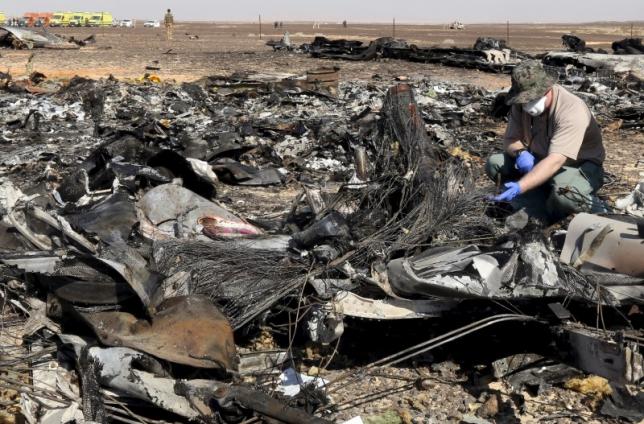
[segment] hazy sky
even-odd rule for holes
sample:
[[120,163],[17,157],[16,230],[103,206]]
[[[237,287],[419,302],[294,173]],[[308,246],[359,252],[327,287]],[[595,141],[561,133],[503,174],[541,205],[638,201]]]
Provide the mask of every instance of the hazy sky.
[[439,0],[222,0],[34,0],[0,0],[0,10],[10,15],[20,15],[26,11],[51,11],[55,10],[88,11],[100,10],[112,12],[116,18],[160,18],[166,8],[172,8],[177,20],[233,21],[254,21],[260,12],[266,21],[279,20],[304,20],[339,21],[346,19],[350,22],[390,22],[394,16],[398,22],[423,23],[441,23],[457,20],[467,23],[504,22],[508,19],[514,22],[572,22],[644,20],[644,0]]

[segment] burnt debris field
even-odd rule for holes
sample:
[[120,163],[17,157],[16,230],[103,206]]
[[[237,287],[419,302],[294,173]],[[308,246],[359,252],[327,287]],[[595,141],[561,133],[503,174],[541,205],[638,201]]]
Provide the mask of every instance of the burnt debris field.
[[[142,68],[120,73],[112,61],[102,72],[77,75],[42,58],[109,54],[118,37],[81,29],[64,34],[0,27],[1,60],[13,62],[0,77],[0,422],[55,423],[425,423],[640,422],[644,417],[643,367],[644,237],[644,49],[639,38],[603,36],[600,48],[576,35],[559,33],[557,48],[527,47],[485,34],[451,45],[432,45],[370,32],[360,35],[273,34],[248,51],[231,49],[216,71],[184,63],[171,73],[167,68],[189,54],[187,45],[204,40],[186,24],[177,28],[177,44],[134,59]],[[585,101],[602,128],[607,151],[605,184],[598,194],[610,211],[601,215],[581,213],[547,225],[488,200],[499,189],[483,175],[486,157],[500,150],[509,107],[505,104],[512,69],[526,59],[538,59],[557,82]]]

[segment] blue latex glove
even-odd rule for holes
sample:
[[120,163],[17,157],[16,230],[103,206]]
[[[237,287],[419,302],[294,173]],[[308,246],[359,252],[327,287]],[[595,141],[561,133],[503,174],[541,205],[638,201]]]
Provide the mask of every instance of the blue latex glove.
[[516,198],[521,192],[520,185],[516,182],[510,182],[503,184],[507,190],[500,194],[492,198],[493,201],[500,202],[509,202]]
[[516,159],[515,164],[517,169],[520,173],[525,174],[529,172],[533,169],[535,162],[535,158],[529,151],[525,150],[520,153]]

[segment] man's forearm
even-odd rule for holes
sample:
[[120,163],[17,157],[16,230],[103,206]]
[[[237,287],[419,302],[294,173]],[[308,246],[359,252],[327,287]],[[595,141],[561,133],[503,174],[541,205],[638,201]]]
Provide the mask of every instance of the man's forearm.
[[522,141],[518,140],[513,142],[505,144],[505,149],[506,153],[513,157],[516,157],[518,151],[522,149],[525,149],[525,146]]
[[522,177],[518,182],[522,193],[524,193],[542,185],[551,178],[559,171],[566,161],[566,157],[557,153],[552,153],[535,165],[533,169]]

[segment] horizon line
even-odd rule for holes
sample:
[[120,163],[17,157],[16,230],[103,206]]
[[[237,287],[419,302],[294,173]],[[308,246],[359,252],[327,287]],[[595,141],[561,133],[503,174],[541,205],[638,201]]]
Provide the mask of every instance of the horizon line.
[[[644,20],[602,20],[580,21],[519,21],[513,22],[512,20],[488,21],[469,22],[456,19],[445,21],[395,21],[396,25],[447,25],[454,22],[459,22],[465,25],[506,25],[509,23],[512,25],[540,25],[544,24],[561,25],[581,25],[604,24],[615,24],[644,25]],[[269,24],[275,22],[279,22],[295,24],[308,24],[319,23],[323,25],[334,25],[341,24],[345,19],[323,19],[319,20],[307,19],[281,20],[262,16],[262,24]],[[259,19],[252,20],[242,19],[216,20],[218,19],[176,19],[176,23],[202,23],[225,24],[259,24]],[[392,25],[395,18],[394,16],[391,21],[375,20],[346,20],[348,24]],[[154,18],[146,17],[123,17],[113,14],[114,18],[118,20],[126,19],[147,20],[155,20]],[[37,11],[34,13],[54,13],[56,12]],[[25,13],[33,13],[35,12],[23,12],[23,17]],[[69,11],[67,12],[74,13],[79,11]]]
[[[503,21],[473,22],[457,21],[465,25],[505,25],[509,22],[512,25],[532,25],[547,24],[570,25],[612,24],[623,24],[644,25],[644,20],[608,20],[586,21],[575,22],[573,21],[533,21],[531,22],[507,20]],[[318,23],[322,25],[335,25],[342,24],[343,20],[293,20],[265,19],[262,16],[262,25],[277,22],[296,24],[309,24]],[[258,24],[260,20],[218,20],[196,19],[183,19],[175,21],[178,23],[186,23],[241,24]],[[399,21],[396,20],[396,25],[446,25],[456,21],[427,22]],[[353,21],[347,20],[348,24],[392,25],[393,19],[390,21]],[[149,18],[131,18],[141,20],[146,20]]]

